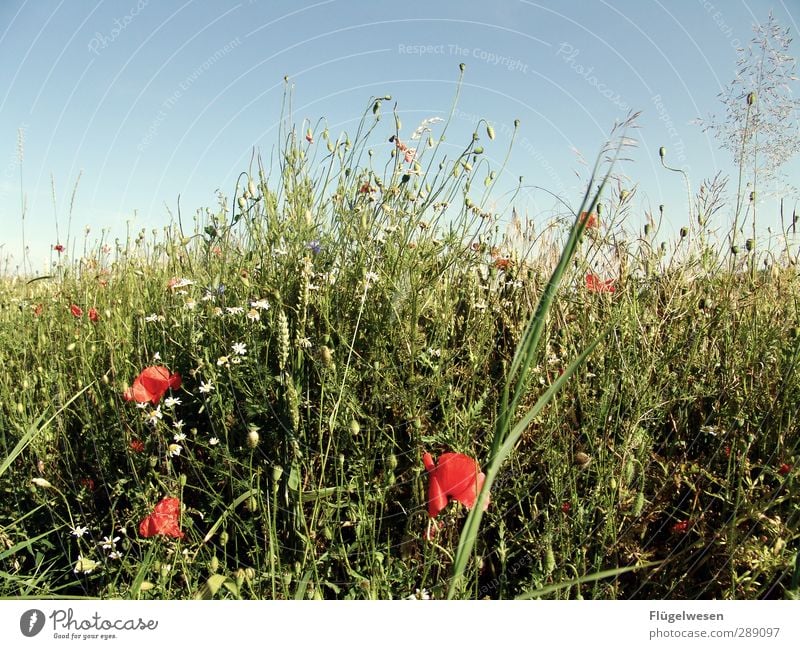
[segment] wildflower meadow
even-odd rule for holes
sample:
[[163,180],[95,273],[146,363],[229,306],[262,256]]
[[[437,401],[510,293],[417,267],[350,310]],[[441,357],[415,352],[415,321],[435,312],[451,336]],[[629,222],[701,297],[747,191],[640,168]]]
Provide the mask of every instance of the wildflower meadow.
[[[391,97],[370,97],[356,133],[335,136],[322,126],[285,124],[275,166],[255,160],[229,196],[220,192],[218,205],[189,215],[176,212],[162,229],[134,232],[120,240],[53,240],[51,273],[6,274],[0,288],[0,594],[7,597],[163,599],[503,599],[514,598],[601,599],[782,599],[799,597],[800,328],[794,214],[783,214],[782,232],[769,237],[735,234],[755,213],[756,196],[739,188],[735,206],[725,203],[713,176],[691,195],[677,238],[659,241],[665,205],[641,229],[628,224],[636,189],[614,173],[619,159],[636,143],[635,114],[611,131],[583,196],[568,197],[545,225],[493,212],[488,198],[501,171],[484,162],[485,151],[496,145],[493,126],[481,121],[460,155],[447,157],[438,149],[450,120],[425,120],[414,131],[400,124]],[[719,212],[732,214],[728,230],[712,229],[708,217]]]

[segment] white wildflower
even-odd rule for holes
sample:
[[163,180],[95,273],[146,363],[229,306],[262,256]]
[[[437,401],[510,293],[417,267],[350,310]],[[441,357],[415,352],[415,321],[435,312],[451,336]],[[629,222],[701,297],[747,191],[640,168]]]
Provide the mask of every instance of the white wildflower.
[[71,534],[78,538],[82,538],[88,531],[89,528],[85,526],[77,526],[71,529]]

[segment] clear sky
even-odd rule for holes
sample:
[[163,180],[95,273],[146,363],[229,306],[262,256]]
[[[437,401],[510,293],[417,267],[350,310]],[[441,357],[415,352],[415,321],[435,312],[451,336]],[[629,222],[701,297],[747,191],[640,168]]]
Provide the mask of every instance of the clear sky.
[[[422,119],[449,113],[462,61],[467,68],[446,151],[451,156],[465,145],[480,117],[494,124],[497,140],[482,142],[492,166],[500,168],[514,120],[520,119],[518,140],[503,180],[508,189],[523,175],[527,185],[542,185],[575,205],[588,170],[578,162],[577,149],[590,163],[614,124],[631,110],[643,112],[635,136],[640,144],[622,170],[638,188],[632,220],[666,203],[675,228],[684,225],[687,199],[682,177],[660,169],[658,147],[666,146],[670,164],[688,170],[693,188],[719,170],[732,174],[731,157],[692,120],[725,111],[717,96],[735,77],[737,50],[751,39],[753,22],[766,20],[770,11],[796,37],[800,20],[800,0],[483,0],[386,2],[373,0],[242,0],[235,2],[201,0],[0,0],[0,256],[21,260],[20,175],[27,204],[26,232],[33,268],[44,268],[56,241],[56,219],[62,244],[67,238],[67,216],[75,182],[81,176],[74,202],[71,237],[82,247],[84,226],[119,234],[166,224],[180,194],[183,215],[216,203],[216,190],[232,195],[238,174],[248,168],[254,146],[267,158],[275,146],[286,74],[292,83],[294,121],[325,119],[332,135],[353,131],[371,96],[393,95],[407,137]],[[552,214],[553,200],[531,188],[520,198],[521,210],[536,219]],[[24,130],[24,159],[18,164],[18,130]],[[385,118],[381,141],[393,132],[393,121]],[[799,177],[797,159],[785,169]],[[796,112],[787,128],[798,129]],[[796,41],[790,54],[800,58]]]

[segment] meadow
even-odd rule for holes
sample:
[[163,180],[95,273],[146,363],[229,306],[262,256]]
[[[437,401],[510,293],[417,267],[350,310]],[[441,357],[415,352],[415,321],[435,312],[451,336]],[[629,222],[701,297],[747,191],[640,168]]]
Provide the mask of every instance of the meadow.
[[[43,277],[7,274],[0,287],[0,596],[11,597],[350,599],[461,598],[768,599],[800,597],[798,445],[800,330],[796,260],[786,235],[731,241],[734,217],[750,218],[747,199],[737,208],[726,202],[722,179],[711,177],[685,206],[665,206],[682,227],[674,241],[664,241],[663,207],[641,228],[630,224],[637,191],[614,176],[613,161],[628,145],[623,128],[613,134],[585,194],[559,205],[545,225],[492,211],[491,191],[504,170],[487,162],[485,150],[497,146],[491,126],[481,122],[459,156],[445,156],[439,145],[448,124],[422,123],[415,139],[380,98],[371,100],[356,133],[333,138],[324,128],[284,128],[270,174],[259,159],[216,208],[172,216],[166,227],[115,241],[80,239],[54,242],[52,272]],[[445,508],[430,516],[432,475],[422,461],[426,452],[437,462],[447,453],[462,454],[479,465],[469,483],[445,494]],[[731,214],[728,231],[710,226]]]

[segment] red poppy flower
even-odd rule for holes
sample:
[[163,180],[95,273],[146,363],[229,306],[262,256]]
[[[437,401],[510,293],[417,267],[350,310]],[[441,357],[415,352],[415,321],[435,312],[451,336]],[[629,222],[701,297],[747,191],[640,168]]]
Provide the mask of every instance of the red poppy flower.
[[778,471],[779,474],[784,476],[788,475],[791,471],[792,470],[792,466],[790,464],[786,463],[782,463],[779,468]]
[[375,190],[373,188],[368,181],[366,182],[361,185],[359,189],[359,193],[369,193]]
[[143,442],[137,439],[133,439],[130,443],[130,447],[133,452],[138,453],[142,453],[145,447]]
[[494,260],[493,264],[496,269],[507,271],[511,267],[513,263],[511,259],[505,258],[498,258]]
[[139,533],[142,537],[148,538],[158,535],[163,535],[178,538],[184,538],[184,534],[180,529],[179,525],[180,509],[180,501],[176,498],[172,497],[168,497],[161,500],[155,507],[153,513],[140,522]]
[[64,252],[65,248],[62,244],[56,244],[53,248],[54,250],[60,254],[60,253]]
[[177,390],[181,385],[181,376],[177,373],[171,375],[167,368],[162,366],[151,366],[144,369],[134,381],[133,385],[122,396],[127,401],[133,400],[140,403],[150,402],[156,405],[166,392],[170,389]]
[[91,307],[88,311],[88,317],[91,322],[96,323],[99,319],[99,314],[96,308],[95,307]]
[[688,529],[690,524],[690,520],[685,520],[675,523],[671,528],[671,532],[674,534],[685,533]]
[[602,280],[596,275],[592,273],[588,273],[586,276],[586,285],[588,290],[596,292],[615,292],[614,280],[611,279],[607,280]]
[[309,144],[313,144],[314,142],[313,134],[310,128],[309,130],[308,128],[305,138]]
[[95,484],[92,478],[84,477],[79,482],[80,486],[86,488],[87,491],[94,492]]
[[562,503],[561,509],[563,513],[568,513],[571,509],[571,503],[568,501],[566,501]]
[[34,308],[33,312],[36,317],[40,316],[43,310],[43,305],[41,304],[37,304]]
[[580,221],[585,224],[585,229],[592,229],[596,228],[598,223],[596,215],[594,213],[590,213],[583,211],[580,215]]
[[74,304],[73,303],[70,307],[70,311],[74,317],[79,318],[83,315],[83,310],[78,306]]
[[[451,498],[458,501],[468,508],[472,508],[475,504],[479,492],[483,485],[485,478],[485,474],[481,472],[477,461],[465,455],[458,453],[445,453],[440,456],[436,465],[428,452],[423,454],[423,463],[429,477],[428,510],[430,517],[436,517],[442,509],[446,507]],[[484,509],[488,508],[489,500],[487,499]]]

